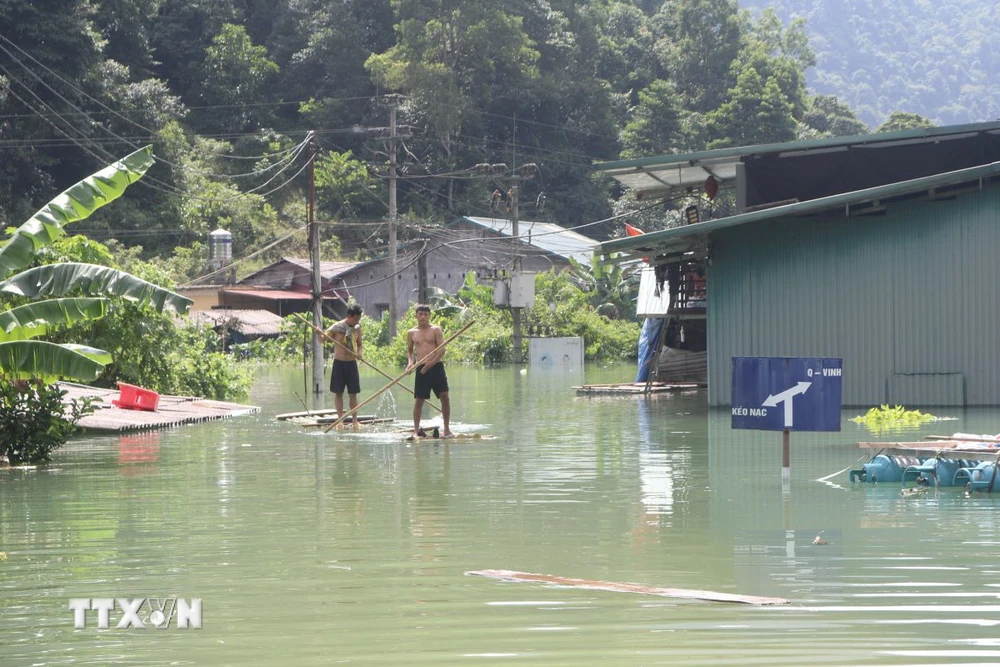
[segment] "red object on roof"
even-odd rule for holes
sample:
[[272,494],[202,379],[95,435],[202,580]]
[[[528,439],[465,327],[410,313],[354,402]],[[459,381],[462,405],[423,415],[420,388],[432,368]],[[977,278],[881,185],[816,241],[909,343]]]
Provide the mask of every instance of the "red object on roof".
[[643,231],[625,222],[625,229],[627,236],[631,237],[641,235],[645,233]]
[[120,408],[137,410],[156,411],[159,400],[159,395],[157,392],[122,382],[117,382],[120,392],[120,398],[116,400],[112,400],[112,404]]

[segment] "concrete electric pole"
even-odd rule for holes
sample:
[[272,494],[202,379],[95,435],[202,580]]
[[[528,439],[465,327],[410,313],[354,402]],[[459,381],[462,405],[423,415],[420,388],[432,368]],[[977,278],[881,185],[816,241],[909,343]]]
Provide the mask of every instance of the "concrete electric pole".
[[[309,142],[310,146],[310,153],[308,169],[309,186],[308,191],[308,223],[310,256],[312,272],[311,281],[312,309],[312,318],[314,327],[319,330],[323,330],[322,315],[322,280],[320,264],[320,247],[319,228],[315,218],[315,182],[314,165],[317,154],[317,144],[315,134],[310,132]],[[313,330],[313,392],[315,396],[323,395],[325,388],[324,376],[325,368],[322,338],[316,330]]]

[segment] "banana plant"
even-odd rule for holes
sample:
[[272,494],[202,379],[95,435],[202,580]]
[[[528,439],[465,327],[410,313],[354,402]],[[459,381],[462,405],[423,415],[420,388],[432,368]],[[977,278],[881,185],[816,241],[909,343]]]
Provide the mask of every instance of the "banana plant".
[[589,267],[571,257],[569,260],[571,265],[570,274],[571,279],[580,289],[589,294],[589,302],[599,313],[613,319],[618,319],[628,312],[632,311],[633,302],[638,294],[638,275],[633,269],[614,264],[607,265],[601,262],[599,255],[595,253]]
[[182,314],[191,306],[191,300],[121,271],[101,266],[68,262],[29,268],[39,251],[66,233],[65,226],[86,218],[98,209],[120,197],[128,186],[141,178],[153,164],[152,146],[147,146],[75,184],[47,204],[16,229],[0,250],[0,288],[0,292],[32,299],[29,303],[0,312],[0,373],[11,379],[39,378],[48,381],[64,378],[86,381],[95,380],[112,359],[108,352],[83,345],[50,343],[39,339],[53,328],[106,316],[110,302],[107,296],[116,296],[147,305],[161,312],[169,309]]

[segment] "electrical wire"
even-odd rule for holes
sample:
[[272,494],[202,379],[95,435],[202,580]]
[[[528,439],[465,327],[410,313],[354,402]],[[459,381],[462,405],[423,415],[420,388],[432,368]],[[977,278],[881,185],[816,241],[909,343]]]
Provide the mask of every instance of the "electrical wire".
[[[259,177],[283,163],[287,166],[297,157],[308,140],[308,136],[303,142],[290,149],[291,155],[267,167],[242,174],[217,174],[196,169],[186,165],[179,165],[157,155],[157,160],[167,165],[182,171],[189,171],[206,177],[226,179]],[[98,126],[124,144],[131,146],[133,150],[140,149],[140,145],[120,136],[108,128],[99,124],[86,112],[79,108],[49,84],[0,43],[0,51],[7,55],[46,89],[61,100],[78,114],[82,115],[94,125]],[[76,93],[95,102],[110,113],[155,136],[156,132],[132,120],[70,83],[1,34],[0,42],[6,42],[37,64]],[[8,69],[2,68],[9,78],[16,82],[33,95],[61,121],[72,127],[72,123],[38,97],[23,81],[16,77]],[[162,187],[181,193],[181,191],[167,183],[158,181]],[[208,153],[214,156],[227,157],[222,154]],[[43,116],[42,119],[52,124],[50,119]],[[109,153],[105,159],[112,158],[117,159]],[[32,106],[26,105],[33,111],[37,112]]]

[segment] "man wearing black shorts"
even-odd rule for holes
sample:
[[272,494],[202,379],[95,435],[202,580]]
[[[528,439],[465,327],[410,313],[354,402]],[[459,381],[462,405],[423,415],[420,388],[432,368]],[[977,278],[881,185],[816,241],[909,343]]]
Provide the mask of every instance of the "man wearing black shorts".
[[357,396],[360,392],[360,380],[357,360],[362,358],[362,337],[359,323],[363,310],[359,304],[351,304],[347,310],[347,316],[330,327],[326,333],[335,343],[333,367],[332,368],[330,389],[334,396],[338,419],[344,416],[343,401],[343,394],[346,388],[349,398],[349,405],[352,410],[358,406]]
[[443,345],[443,333],[440,327],[430,324],[431,309],[427,304],[417,304],[415,311],[417,326],[407,331],[407,347],[408,365],[407,372],[416,372],[414,392],[416,398],[413,410],[414,436],[420,436],[420,423],[424,401],[429,400],[432,390],[440,400],[443,422],[443,438],[452,436],[450,429],[450,403],[448,382],[442,360],[445,351]]

